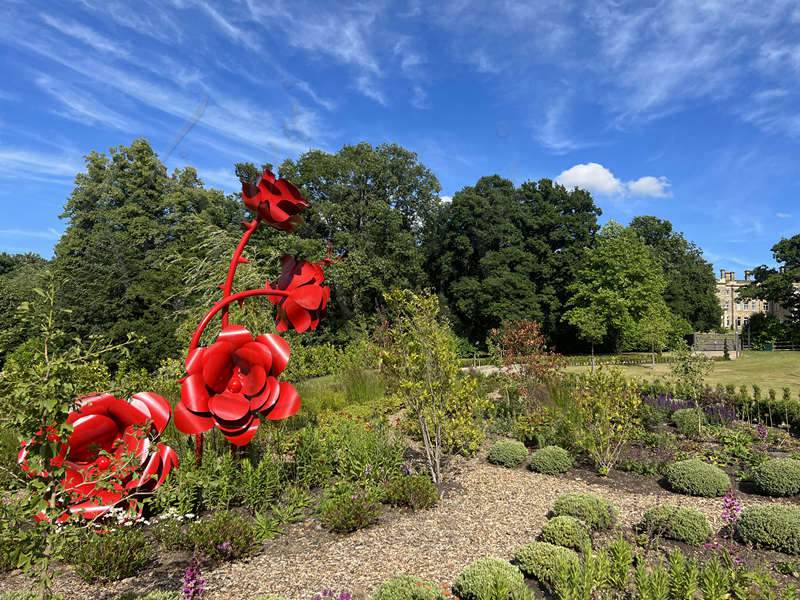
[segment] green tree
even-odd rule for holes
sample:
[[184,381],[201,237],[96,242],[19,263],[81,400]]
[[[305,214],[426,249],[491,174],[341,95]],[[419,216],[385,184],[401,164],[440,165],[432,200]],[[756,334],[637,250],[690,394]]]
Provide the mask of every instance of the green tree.
[[452,203],[443,205],[430,226],[426,247],[428,272],[456,319],[459,332],[482,344],[488,332],[505,320],[538,320],[551,341],[565,340],[558,330],[568,293],[567,287],[573,280],[585,248],[590,246],[597,229],[597,218],[600,213],[588,193],[580,190],[569,191],[547,179],[525,183],[516,189],[511,181],[495,176],[481,178],[474,186],[466,187],[455,194]]
[[597,345],[599,335],[605,331],[603,339],[613,351],[619,351],[625,342],[631,344],[637,342],[637,329],[641,320],[652,310],[666,314],[670,313],[663,300],[665,282],[661,268],[653,259],[649,249],[634,231],[610,221],[601,231],[594,248],[587,252],[575,281],[569,288],[572,296],[567,303],[568,309],[562,319],[577,329],[580,336]]
[[182,302],[177,299],[184,273],[168,257],[194,255],[203,260],[197,249],[201,241],[198,223],[211,223],[224,228],[237,228],[244,214],[240,204],[218,191],[205,189],[193,168],[178,169],[170,176],[146,140],[138,139],[128,147],[112,148],[109,155],[93,152],[86,157],[86,171],[78,174],[62,217],[68,220],[68,227],[56,247],[53,264],[57,277],[64,282],[59,298],[62,308],[70,309],[70,318],[61,325],[69,332],[84,337],[101,333],[114,344],[126,339],[129,332],[136,332],[144,341],[131,351],[133,363],[152,369],[164,358],[176,354],[179,347],[175,334]]
[[33,290],[42,285],[42,280],[47,262],[39,256],[34,254],[24,254],[12,255],[5,253],[0,253],[0,369],[4,363],[6,355],[30,337],[33,333],[25,320],[20,318],[17,308],[24,302],[33,300],[35,295]]
[[655,365],[656,355],[666,348],[671,334],[675,328],[674,317],[665,302],[660,302],[648,306],[636,325],[634,334],[639,344],[650,350],[652,358],[652,364]]
[[686,240],[682,234],[674,231],[671,222],[651,216],[638,216],[631,221],[630,226],[642,239],[652,251],[654,258],[663,270],[666,282],[664,298],[671,311],[677,316],[686,320],[695,331],[708,331],[720,326],[721,309],[716,294],[716,283],[712,265],[703,258],[702,251],[698,246]]
[[301,188],[311,205],[304,214],[305,224],[297,230],[301,239],[318,241],[317,249],[324,248],[324,242],[329,242],[337,249],[347,249],[347,259],[330,267],[328,276],[335,289],[327,318],[321,329],[330,336],[337,332],[354,333],[349,329],[367,324],[383,304],[383,294],[394,287],[419,289],[426,283],[421,246],[425,226],[439,201],[440,185],[433,173],[418,160],[417,155],[395,144],[384,144],[374,147],[367,143],[345,146],[334,154],[316,150],[305,153],[296,160],[287,160],[280,166],[280,174]]
[[790,238],[783,239],[772,247],[773,255],[778,266],[774,268],[763,265],[755,268],[753,272],[753,283],[740,290],[739,297],[745,299],[756,298],[772,302],[781,306],[787,310],[789,319],[796,330],[800,327],[800,233]]

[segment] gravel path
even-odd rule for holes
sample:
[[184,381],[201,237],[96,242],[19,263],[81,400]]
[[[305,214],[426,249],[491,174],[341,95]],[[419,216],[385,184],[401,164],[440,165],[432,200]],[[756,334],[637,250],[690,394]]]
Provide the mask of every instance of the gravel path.
[[[344,536],[323,532],[311,521],[290,527],[286,534],[269,543],[261,553],[247,560],[222,565],[205,573],[209,600],[242,600],[272,593],[293,600],[310,600],[314,594],[326,588],[352,591],[358,597],[364,597],[385,579],[400,574],[415,574],[447,585],[463,567],[475,559],[489,555],[510,558],[516,549],[534,540],[546,519],[546,514],[557,495],[571,491],[589,491],[605,497],[618,507],[622,524],[632,525],[648,507],[664,503],[695,507],[705,513],[716,529],[721,526],[719,518],[721,499],[693,498],[669,493],[644,477],[639,490],[634,491],[601,481],[589,474],[555,477],[536,474],[521,468],[510,470],[488,464],[482,459],[459,460],[449,466],[454,482],[435,509],[417,512],[390,511],[376,526]],[[165,587],[164,568],[160,574],[149,573],[108,586],[89,586],[68,572],[60,577],[58,586],[68,600],[102,600],[114,598],[123,591],[141,591]],[[179,589],[184,560],[169,566],[169,589]],[[0,582],[0,591],[20,586],[20,577],[12,577]],[[748,497],[747,504],[765,501]]]

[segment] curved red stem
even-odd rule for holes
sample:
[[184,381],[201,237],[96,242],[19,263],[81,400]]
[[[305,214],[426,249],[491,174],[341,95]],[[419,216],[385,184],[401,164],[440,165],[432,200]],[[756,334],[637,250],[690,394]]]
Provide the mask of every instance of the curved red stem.
[[266,288],[261,289],[247,290],[230,295],[228,295],[214,305],[199,323],[192,337],[187,355],[197,348],[203,332],[215,315],[222,310],[226,309],[231,303],[253,296],[276,296],[285,297],[289,296],[289,292],[281,290],[277,290]]
[[[237,266],[246,260],[242,259],[242,254],[250,238],[260,224],[260,217],[256,215],[253,220],[246,224],[246,228],[232,257],[226,279],[222,289],[223,293],[223,299],[231,295],[231,294]],[[222,325],[227,327],[229,318],[227,305],[222,316]]]

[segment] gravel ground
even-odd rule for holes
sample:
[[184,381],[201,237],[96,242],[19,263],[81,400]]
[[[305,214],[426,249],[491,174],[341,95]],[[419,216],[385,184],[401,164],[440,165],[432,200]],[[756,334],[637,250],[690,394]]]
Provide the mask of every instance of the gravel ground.
[[[539,475],[523,469],[510,470],[488,464],[484,459],[458,460],[449,466],[453,479],[437,508],[418,512],[389,511],[376,526],[344,536],[324,532],[312,522],[292,526],[286,534],[268,544],[261,553],[247,560],[222,565],[205,573],[209,600],[248,599],[273,593],[293,600],[310,600],[314,594],[326,588],[351,591],[363,598],[385,579],[400,574],[415,574],[447,585],[463,567],[475,559],[489,555],[510,558],[517,548],[534,540],[546,519],[546,514],[557,495],[571,491],[590,491],[607,498],[619,508],[621,522],[626,525],[634,524],[647,508],[664,502],[697,508],[709,517],[714,527],[719,527],[720,499],[693,498],[669,493],[645,478],[636,490],[611,482],[602,482],[587,472],[561,478]],[[179,575],[185,565],[181,562],[161,567],[160,573],[151,573],[107,586],[89,586],[68,572],[59,578],[58,586],[68,600],[98,600],[114,598],[123,591],[142,591],[156,588],[179,589]],[[18,576],[0,582],[0,591],[25,586]],[[746,503],[761,502],[750,497]]]

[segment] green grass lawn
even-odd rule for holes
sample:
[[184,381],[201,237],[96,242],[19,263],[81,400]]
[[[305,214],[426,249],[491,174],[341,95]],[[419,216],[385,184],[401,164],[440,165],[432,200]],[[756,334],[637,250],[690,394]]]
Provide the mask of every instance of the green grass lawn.
[[[719,383],[725,385],[732,384],[736,386],[758,384],[765,396],[768,388],[774,388],[780,397],[782,387],[791,387],[794,398],[800,394],[800,352],[765,352],[747,351],[738,360],[726,361],[714,361],[714,367],[707,380],[709,384],[715,385]],[[669,377],[671,365],[667,364],[637,365],[621,367],[629,376],[648,379]],[[590,367],[568,367],[568,371],[578,372],[588,370]]]

